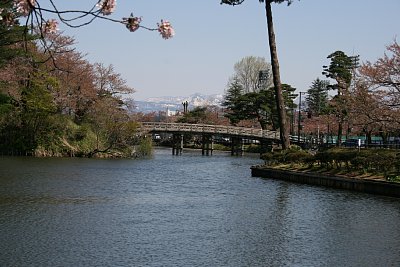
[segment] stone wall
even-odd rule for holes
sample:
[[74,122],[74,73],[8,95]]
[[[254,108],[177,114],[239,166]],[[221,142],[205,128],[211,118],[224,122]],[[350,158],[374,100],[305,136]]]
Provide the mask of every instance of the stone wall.
[[276,179],[299,183],[322,186],[340,189],[343,189],[361,192],[394,197],[400,197],[400,184],[391,182],[379,181],[369,179],[343,178],[344,177],[330,176],[305,172],[299,172],[282,170],[257,166],[251,167],[252,176],[259,177]]

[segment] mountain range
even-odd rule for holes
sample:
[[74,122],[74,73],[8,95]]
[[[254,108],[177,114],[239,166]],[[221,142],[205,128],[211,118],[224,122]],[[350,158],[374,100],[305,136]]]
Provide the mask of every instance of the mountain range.
[[205,95],[198,93],[187,96],[167,96],[155,97],[149,98],[143,101],[134,101],[136,111],[146,113],[162,111],[167,111],[165,110],[174,111],[183,110],[183,105],[182,103],[187,101],[189,109],[200,106],[221,106],[223,101],[224,96],[221,94]]

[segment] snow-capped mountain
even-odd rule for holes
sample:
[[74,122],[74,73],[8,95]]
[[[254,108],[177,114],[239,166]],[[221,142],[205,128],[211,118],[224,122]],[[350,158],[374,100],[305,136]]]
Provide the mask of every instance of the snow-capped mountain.
[[149,98],[143,101],[134,101],[135,106],[137,111],[146,113],[150,112],[159,111],[166,111],[167,109],[171,111],[176,111],[184,109],[182,103],[187,101],[189,105],[189,109],[200,106],[221,106],[223,99],[223,94],[204,95],[196,93],[189,96],[177,96],[175,97],[171,96],[155,97]]

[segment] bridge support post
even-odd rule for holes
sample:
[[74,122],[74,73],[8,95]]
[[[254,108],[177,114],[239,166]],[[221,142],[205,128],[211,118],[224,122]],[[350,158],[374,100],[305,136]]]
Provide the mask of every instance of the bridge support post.
[[239,137],[232,137],[231,140],[231,155],[234,156],[234,155],[239,156],[243,156],[244,152],[244,139]]
[[208,156],[213,154],[213,136],[208,134],[203,134],[202,137],[202,155],[204,155]]
[[175,155],[181,155],[183,150],[183,134],[178,134],[174,133],[173,135],[172,142],[172,154]]

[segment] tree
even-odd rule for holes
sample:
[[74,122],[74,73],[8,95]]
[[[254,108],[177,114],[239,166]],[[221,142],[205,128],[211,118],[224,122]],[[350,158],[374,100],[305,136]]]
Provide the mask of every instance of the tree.
[[197,107],[192,110],[186,113],[185,113],[183,117],[177,120],[178,123],[184,123],[197,124],[206,123],[207,115],[207,107]]
[[[273,79],[278,116],[280,128],[280,137],[283,150],[289,148],[290,144],[289,134],[289,130],[285,107],[281,81],[280,76],[279,64],[276,46],[271,4],[274,3],[280,4],[286,2],[289,6],[294,0],[259,0],[260,3],[265,3],[266,16],[267,22],[269,44],[271,60]],[[233,6],[242,4],[245,0],[222,0],[220,4],[227,4]]]
[[[35,64],[40,65],[59,80],[60,85],[51,91],[59,113],[73,117],[76,122],[80,122],[88,109],[90,108],[90,104],[93,103],[97,95],[94,79],[95,79],[95,70],[94,65],[90,63],[85,59],[83,54],[74,49],[75,41],[73,37],[58,35],[50,35],[46,37],[51,43],[51,50],[47,49],[39,49],[38,53],[41,53],[41,59]],[[47,59],[54,59],[52,60],[45,60]]]
[[320,80],[319,78],[315,79],[307,92],[306,99],[306,101],[310,115],[317,115],[323,114],[327,111],[328,105],[328,91],[329,81],[324,80]]
[[393,120],[393,117],[399,116],[399,111],[394,110],[383,103],[381,96],[370,92],[368,86],[362,81],[357,81],[355,88],[351,93],[351,112],[349,116],[352,121],[354,126],[361,128],[363,133],[367,136],[366,144],[370,145],[372,141],[372,134],[380,135],[385,143],[387,142],[387,137],[390,132],[395,132],[399,127],[399,121]]
[[334,79],[337,83],[329,86],[330,89],[337,90],[337,95],[343,95],[349,89],[353,77],[354,71],[358,66],[359,56],[347,56],[344,52],[340,51],[336,51],[326,57],[331,60],[331,61],[329,66],[323,66],[323,70],[322,74],[329,78]]
[[91,157],[97,153],[106,153],[113,149],[121,147],[123,148],[125,140],[123,133],[123,130],[128,120],[127,114],[118,108],[118,102],[114,97],[107,96],[97,99],[85,116],[85,120],[89,122],[93,131],[96,136],[96,144],[92,151],[88,152],[88,156]]
[[230,84],[224,97],[224,99],[223,106],[226,107],[227,111],[225,116],[230,120],[231,124],[236,125],[242,118],[240,114],[236,110],[241,100],[241,97],[244,93],[244,88],[239,82],[237,78],[234,78],[232,82]]
[[[86,61],[81,53],[75,51],[73,47],[74,39],[56,34],[47,36],[52,45],[52,50],[40,48],[32,41],[23,42],[26,52],[7,60],[0,69],[0,151],[8,153],[15,150],[21,153],[47,155],[69,155],[73,154],[91,156],[100,152],[107,153],[114,150],[130,155],[129,151],[138,140],[134,133],[137,125],[131,120],[121,94],[132,93],[133,89],[127,86],[121,76],[110,66],[105,68],[102,64],[93,65]],[[51,58],[58,63],[56,67],[51,60],[47,60],[49,53],[53,53]]]
[[100,63],[94,63],[94,84],[97,91],[98,95],[109,95],[117,97],[126,94],[130,94],[134,92],[134,89],[130,87],[126,84],[126,81],[122,78],[120,74],[115,72],[113,65],[105,66]]
[[[247,56],[242,59],[234,65],[234,71],[233,80],[242,86],[245,93],[253,92],[257,92],[264,88],[271,88],[272,84],[271,65],[266,62],[265,58],[252,56]],[[260,71],[264,75],[262,84],[260,84]]]
[[[23,47],[23,43],[21,38],[26,28],[18,25],[16,25],[13,27],[8,27],[5,23],[1,23],[2,21],[7,19],[2,16],[0,12],[0,67],[5,65],[11,60],[22,55],[24,50]],[[26,38],[31,39],[31,36],[27,35]],[[0,11],[2,10],[1,4],[0,6]]]
[[400,47],[396,41],[386,47],[387,52],[374,63],[368,61],[360,66],[354,89],[352,93],[352,115],[356,117],[353,121],[362,128],[368,137],[368,143],[372,142],[370,136],[374,133],[380,135],[385,143],[388,141],[388,135],[399,135],[398,131],[400,122]]
[[330,85],[329,88],[337,91],[337,95],[333,98],[331,102],[332,108],[338,120],[338,138],[337,143],[340,147],[343,129],[343,124],[348,114],[348,106],[349,90],[354,72],[358,65],[358,60],[359,56],[347,56],[343,51],[337,51],[326,57],[331,60],[330,65],[328,66],[323,66],[323,70],[322,74],[336,81],[336,84]]
[[400,46],[395,40],[392,44],[386,47],[387,53],[386,53],[374,63],[368,61],[360,67],[360,73],[361,77],[368,87],[369,87],[370,91],[383,96],[381,100],[384,104],[394,108],[400,107]]
[[[274,91],[273,87],[257,92],[252,92],[241,94],[237,94],[233,96],[232,92],[241,92],[241,86],[238,86],[234,83],[231,88],[230,95],[226,95],[224,104],[227,108],[227,112],[225,116],[229,119],[231,123],[235,125],[241,121],[246,120],[251,120],[255,119],[259,122],[262,129],[267,129],[268,125],[275,131],[279,126],[278,114],[276,108]],[[294,106],[293,100],[296,96],[292,94],[296,89],[289,85],[283,84],[285,104],[288,108]],[[289,113],[290,109],[285,111]]]

